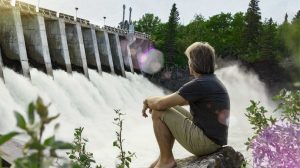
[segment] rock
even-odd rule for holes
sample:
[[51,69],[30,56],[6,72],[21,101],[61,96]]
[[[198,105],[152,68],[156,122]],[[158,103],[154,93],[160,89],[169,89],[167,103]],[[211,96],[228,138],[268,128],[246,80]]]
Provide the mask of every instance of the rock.
[[223,147],[216,152],[209,155],[199,157],[195,156],[187,157],[189,158],[180,159],[176,160],[177,164],[177,168],[240,168],[244,162],[244,157],[240,152],[236,152],[232,147],[228,146],[224,147]]

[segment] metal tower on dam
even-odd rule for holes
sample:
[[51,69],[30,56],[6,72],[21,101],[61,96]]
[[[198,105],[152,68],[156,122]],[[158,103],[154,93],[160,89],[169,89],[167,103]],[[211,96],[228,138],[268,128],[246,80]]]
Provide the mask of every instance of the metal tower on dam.
[[138,54],[148,49],[150,45],[149,36],[143,33],[135,32],[128,32],[128,30],[121,29],[108,26],[100,27],[91,23],[87,20],[69,15],[43,8],[36,10],[36,6],[18,1],[17,0],[14,7],[9,0],[0,0],[0,78],[3,77],[3,67],[5,66],[23,74],[25,77],[30,77],[29,67],[34,67],[52,76],[53,69],[62,69],[69,73],[76,71],[82,73],[89,79],[88,68],[95,69],[101,74],[103,71],[120,75],[125,76],[125,71],[134,72],[140,72],[140,69],[137,57]]

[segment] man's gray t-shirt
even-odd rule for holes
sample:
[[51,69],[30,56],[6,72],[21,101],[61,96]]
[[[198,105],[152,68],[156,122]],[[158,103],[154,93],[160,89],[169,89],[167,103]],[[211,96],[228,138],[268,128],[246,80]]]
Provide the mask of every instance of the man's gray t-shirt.
[[227,145],[228,130],[229,122],[230,106],[230,102],[228,94],[226,89],[219,79],[213,74],[211,75],[203,75],[200,77],[196,78],[182,86],[178,91],[178,94],[188,101],[190,106],[190,111],[193,117],[193,121],[195,125],[202,129],[205,135],[217,144],[222,145]]

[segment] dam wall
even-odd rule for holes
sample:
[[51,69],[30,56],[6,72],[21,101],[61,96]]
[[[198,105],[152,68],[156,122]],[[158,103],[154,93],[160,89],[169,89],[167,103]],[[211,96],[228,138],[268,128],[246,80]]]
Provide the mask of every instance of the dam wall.
[[61,69],[71,74],[74,71],[84,74],[89,79],[88,68],[96,70],[100,75],[103,71],[118,75],[125,76],[125,71],[132,72],[140,72],[140,70],[137,59],[138,52],[143,52],[144,48],[139,47],[140,41],[150,41],[149,36],[143,33],[134,32],[134,38],[130,38],[127,30],[106,26],[100,27],[90,23],[90,21],[80,18],[43,8],[36,10],[36,6],[19,1],[17,1],[13,7],[9,0],[0,0],[0,46],[2,59],[2,65],[0,62],[0,78],[3,67],[7,67],[21,73],[25,76],[30,77],[29,70],[31,66],[52,76],[53,69]]
[[108,32],[106,31],[99,31],[100,28],[99,27],[97,32],[96,30],[96,35],[97,43],[99,47],[98,48],[100,54],[100,58],[102,66],[102,69],[107,72],[109,72],[113,74],[115,73],[114,69],[114,65],[113,63],[111,49],[109,41]]
[[0,16],[0,47],[2,51],[2,55],[3,63],[4,65],[9,67],[18,72],[22,73],[25,77],[30,77],[29,70],[29,65],[27,55],[27,51],[26,49],[24,36],[22,24],[20,12],[18,9],[14,8],[9,8],[5,7],[0,10],[1,11]]
[[69,55],[69,52],[67,40],[65,28],[65,24],[63,19],[47,19],[46,21],[45,19],[46,26],[46,30],[50,54],[51,60],[52,65],[53,69],[60,69],[64,70],[69,73],[72,73],[71,63]]
[[49,50],[47,37],[44,18],[39,14],[34,15],[23,13],[21,16],[22,21],[22,25],[24,34],[26,50],[27,50],[27,54],[30,65],[35,65],[35,67],[44,72],[52,76],[53,76],[52,71],[52,65],[51,63]]
[[82,29],[83,39],[86,55],[87,62],[89,67],[93,69],[96,69],[99,74],[103,73],[102,72],[100,56],[98,46],[96,34],[96,32],[94,27],[86,28],[83,27]]
[[125,72],[123,58],[120,44],[120,40],[118,36],[118,34],[114,33],[108,33],[109,41],[111,49],[112,57],[114,66],[114,70],[117,74],[125,76]]
[[87,64],[85,50],[83,40],[81,27],[79,23],[71,24],[73,23],[66,23],[65,25],[66,29],[67,45],[68,45],[69,53],[71,64],[72,70],[82,73],[88,78],[89,77],[87,68]]

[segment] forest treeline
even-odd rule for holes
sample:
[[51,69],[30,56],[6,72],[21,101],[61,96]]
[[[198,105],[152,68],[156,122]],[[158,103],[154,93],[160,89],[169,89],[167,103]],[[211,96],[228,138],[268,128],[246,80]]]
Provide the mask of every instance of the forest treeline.
[[285,14],[283,23],[277,23],[271,18],[262,19],[259,4],[259,0],[250,0],[248,8],[246,12],[239,12],[234,14],[228,13],[222,13],[212,16],[207,19],[200,14],[196,14],[194,18],[189,24],[185,25],[180,24],[180,14],[175,4],[172,5],[168,22],[163,23],[159,17],[151,13],[144,14],[140,20],[134,22],[136,30],[150,34],[155,48],[160,50],[164,53],[166,65],[174,65],[187,66],[187,60],[184,54],[185,49],[192,43],[196,41],[202,41],[209,42],[215,49],[218,57],[229,59],[244,61],[250,63],[262,61],[274,61],[279,62],[284,59],[287,60],[292,60],[300,65],[300,9],[295,16],[289,16]]

